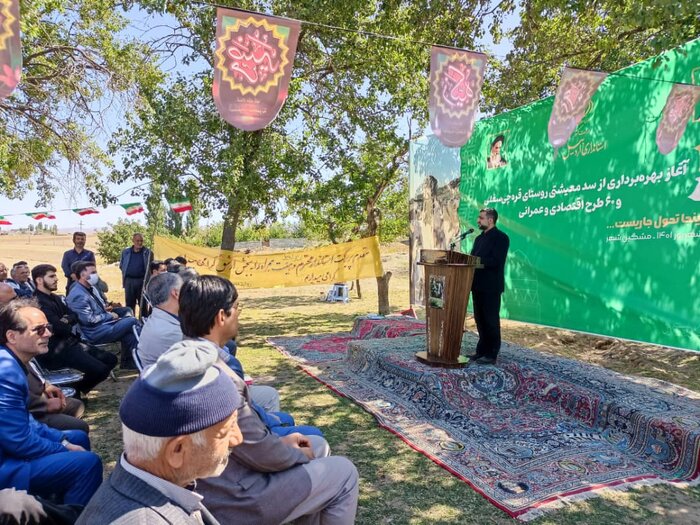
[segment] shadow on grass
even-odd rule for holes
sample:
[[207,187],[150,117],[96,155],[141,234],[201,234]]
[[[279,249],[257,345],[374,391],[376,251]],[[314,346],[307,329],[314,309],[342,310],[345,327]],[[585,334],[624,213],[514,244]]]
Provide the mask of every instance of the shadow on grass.
[[[347,456],[357,466],[361,479],[360,499],[357,521],[359,525],[380,524],[507,524],[518,523],[492,505],[466,484],[412,449],[393,434],[379,427],[374,417],[349,400],[338,396],[319,382],[302,372],[296,365],[264,342],[267,337],[350,331],[355,316],[369,312],[375,298],[371,297],[344,305],[333,305],[291,295],[242,299],[247,307],[242,317],[240,357],[248,373],[260,383],[270,383],[280,390],[283,410],[291,412],[300,423],[317,425],[323,429],[335,454]],[[601,497],[577,503],[530,522],[538,525],[581,524],[684,524],[700,523],[700,488],[683,489],[666,486],[656,486],[623,493],[609,493]],[[87,419],[92,427],[91,437],[96,451],[102,456],[107,472],[111,471],[122,450],[120,422],[117,415],[120,401],[136,375],[124,374],[117,383],[105,382],[91,395]],[[562,342],[563,349],[571,345],[567,342]]]

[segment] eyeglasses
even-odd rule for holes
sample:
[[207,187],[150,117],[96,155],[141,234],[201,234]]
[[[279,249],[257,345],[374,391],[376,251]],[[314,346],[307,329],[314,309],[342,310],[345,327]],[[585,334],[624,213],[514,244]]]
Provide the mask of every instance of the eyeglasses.
[[53,327],[51,323],[47,323],[42,325],[38,325],[32,328],[30,331],[36,333],[39,337],[44,336],[47,331],[52,332]]

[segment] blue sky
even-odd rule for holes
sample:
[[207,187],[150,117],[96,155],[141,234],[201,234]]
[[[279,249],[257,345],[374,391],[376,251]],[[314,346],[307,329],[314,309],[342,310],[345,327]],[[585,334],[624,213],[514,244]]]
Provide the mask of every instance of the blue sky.
[[[35,207],[38,196],[37,191],[30,191],[22,200],[12,200],[0,195],[0,215],[9,215],[35,211],[52,210],[57,217],[56,221],[41,221],[45,224],[57,224],[60,231],[73,231],[81,227],[88,231],[104,227],[108,224],[127,217],[122,208],[118,206],[111,206],[106,209],[100,209],[100,214],[82,217],[71,211],[55,211],[91,206],[85,191],[74,192],[75,198],[71,198],[68,191],[57,191],[50,206],[42,208]],[[176,25],[175,20],[168,15],[162,16],[149,16],[138,10],[132,10],[128,16],[130,22],[125,34],[137,38],[153,38],[164,35],[168,30],[162,26]],[[97,141],[104,147],[110,135],[124,124],[124,116],[129,110],[120,103],[116,103],[108,112],[105,117],[106,128]],[[137,182],[130,182],[119,185],[109,184],[112,195],[121,195],[118,199],[119,203],[142,201],[141,197],[134,197],[129,190],[141,183]],[[486,49],[501,57],[505,55],[511,47],[509,41],[502,41],[499,45],[494,45],[488,33],[482,42]],[[172,60],[162,65],[169,72],[193,72],[199,69],[197,63],[186,68]],[[25,227],[37,221],[25,216],[7,217],[14,225],[2,229]],[[519,16],[510,16],[505,23],[508,28],[513,27],[518,21]],[[208,221],[216,221],[221,219],[220,214],[214,213]],[[143,221],[144,217],[141,213],[128,218]],[[199,67],[209,67],[204,63]],[[57,172],[57,178],[62,176]]]

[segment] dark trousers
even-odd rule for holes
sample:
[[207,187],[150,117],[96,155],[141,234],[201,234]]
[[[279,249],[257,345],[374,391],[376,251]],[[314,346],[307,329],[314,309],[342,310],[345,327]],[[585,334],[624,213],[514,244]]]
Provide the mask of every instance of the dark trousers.
[[100,344],[111,343],[119,341],[121,344],[121,356],[120,360],[122,368],[127,367],[133,367],[132,349],[137,346],[138,342],[133,332],[133,327],[140,324],[138,320],[134,317],[125,317],[109,323],[109,332],[104,332],[98,337],[91,338],[90,342],[94,344]]
[[500,320],[499,314],[501,299],[501,294],[496,292],[478,291],[479,292],[472,291],[473,307],[474,317],[479,335],[479,340],[476,347],[476,353],[478,357],[496,358],[500,349],[501,343]]
[[63,344],[59,343],[53,352],[36,357],[41,366],[49,370],[53,370],[66,367],[74,368],[84,373],[83,379],[75,385],[76,390],[84,394],[88,392],[108,377],[111,370],[116,366],[118,359],[114,354],[91,346],[74,339],[69,339]]
[[67,451],[41,457],[33,460],[28,460],[30,468],[29,494],[47,498],[58,497],[60,503],[86,505],[89,500],[98,488],[102,481],[103,467],[99,456],[89,451],[90,445],[88,437],[85,433],[73,430],[63,432],[71,443],[84,447],[86,451],[76,452]]
[[125,298],[125,305],[130,308],[135,312],[137,303],[140,303],[144,280],[143,277],[139,278],[126,277],[124,280]]
[[66,397],[66,408],[59,413],[45,413],[39,414],[32,412],[36,420],[52,428],[63,431],[68,430],[79,430],[87,434],[89,433],[89,425],[81,419],[84,413],[85,408],[83,403],[79,400],[71,397]]

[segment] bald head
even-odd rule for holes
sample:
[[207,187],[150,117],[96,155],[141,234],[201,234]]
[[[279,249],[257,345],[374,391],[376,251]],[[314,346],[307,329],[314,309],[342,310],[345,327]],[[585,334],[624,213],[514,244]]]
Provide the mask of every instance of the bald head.
[[6,304],[17,297],[15,290],[9,284],[5,283],[0,283],[0,305]]

